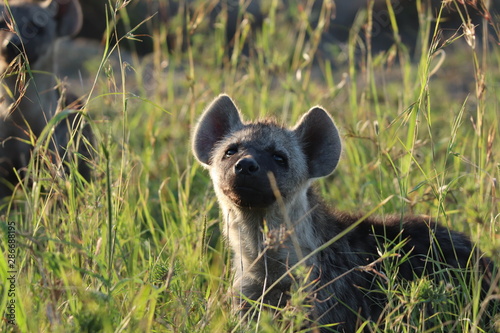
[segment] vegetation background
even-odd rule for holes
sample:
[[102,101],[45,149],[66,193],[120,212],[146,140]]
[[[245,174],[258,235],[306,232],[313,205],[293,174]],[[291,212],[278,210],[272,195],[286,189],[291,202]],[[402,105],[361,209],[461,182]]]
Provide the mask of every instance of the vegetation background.
[[[424,0],[414,1],[420,24],[413,47],[402,43],[394,6],[388,6],[386,25],[393,41],[386,49],[375,52],[370,38],[376,24],[373,1],[357,15],[344,43],[328,43],[322,37],[336,8],[334,2],[325,0],[319,8],[314,1],[262,1],[262,27],[255,29],[255,17],[244,9],[247,2],[241,1],[234,40],[226,41],[227,7],[211,20],[209,15],[216,1],[195,1],[170,19],[169,24],[156,24],[154,16],[139,24],[148,34],[137,33],[139,27],[130,23],[133,10],[128,1],[119,0],[106,3],[106,37],[99,48],[87,41],[65,42],[61,61],[81,64],[79,74],[70,78],[70,89],[83,95],[84,111],[96,135],[94,168],[95,180],[87,185],[75,172],[66,178],[57,176],[45,158],[35,159],[30,168],[32,182],[24,184],[11,200],[2,204],[0,228],[2,254],[7,252],[7,221],[15,222],[17,247],[16,327],[0,321],[0,331],[7,332],[226,332],[276,332],[309,331],[300,325],[307,310],[298,300],[280,311],[280,320],[265,312],[257,322],[245,323],[232,312],[230,256],[219,231],[219,212],[208,174],[194,160],[190,150],[190,130],[201,112],[218,93],[225,92],[232,96],[248,120],[271,115],[290,125],[313,105],[320,104],[330,112],[343,133],[344,155],[334,175],[318,182],[319,190],[329,203],[343,211],[369,211],[393,195],[375,214],[426,214],[453,229],[466,233],[494,260],[500,264],[500,226],[498,194],[500,173],[500,73],[499,20],[483,11],[483,25],[473,30],[463,1],[445,1],[465,25],[444,35],[438,24],[441,6],[431,8]],[[385,321],[365,324],[374,332],[481,332],[480,317],[486,310],[477,295],[477,283],[451,288],[424,279],[408,285],[392,283],[385,286],[390,302]],[[6,281],[8,271],[6,254],[0,257],[0,281]],[[5,309],[9,300],[7,287],[0,285],[0,309]],[[152,53],[143,56],[140,51],[142,39],[152,44]],[[477,296],[457,302],[457,294],[469,294]],[[430,323],[424,309],[435,310]]]

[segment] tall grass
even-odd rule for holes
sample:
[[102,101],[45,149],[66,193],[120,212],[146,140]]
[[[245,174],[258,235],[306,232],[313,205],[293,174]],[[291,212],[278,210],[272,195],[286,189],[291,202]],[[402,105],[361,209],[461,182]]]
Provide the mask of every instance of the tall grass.
[[[108,332],[158,331],[191,332],[249,331],[276,332],[304,330],[306,286],[298,284],[289,308],[263,312],[257,322],[246,323],[232,312],[230,255],[218,229],[220,217],[208,175],[194,160],[190,152],[190,130],[198,115],[214,96],[225,91],[233,97],[248,120],[268,115],[291,124],[313,105],[322,104],[332,115],[343,132],[344,154],[335,175],[319,182],[317,187],[329,203],[342,210],[368,212],[392,195],[377,214],[427,214],[442,224],[469,235],[495,262],[500,263],[499,210],[497,194],[499,177],[500,51],[488,38],[498,41],[499,36],[483,33],[483,41],[473,41],[470,31],[458,31],[456,38],[441,41],[439,28],[431,29],[430,11],[422,1],[416,1],[421,25],[419,41],[414,55],[400,42],[393,10],[389,12],[396,42],[388,51],[372,55],[369,39],[359,39],[359,33],[369,35],[372,6],[358,15],[346,46],[320,44],[320,37],[330,18],[334,4],[326,0],[318,15],[318,24],[309,23],[314,1],[303,3],[271,1],[264,6],[266,17],[261,30],[251,31],[252,16],[242,11],[231,54],[223,37],[227,16],[222,12],[207,33],[208,11],[215,3],[204,3],[188,14],[187,27],[175,26],[183,20],[174,17],[171,27],[151,23],[154,53],[142,59],[133,51],[125,51],[125,46],[144,36],[135,36],[127,1],[108,2],[108,38],[100,58],[88,60],[87,97],[84,110],[96,135],[94,180],[87,184],[75,174],[66,177],[54,176],[49,163],[43,167],[30,167],[32,182],[27,183],[1,211],[2,252],[7,250],[7,221],[15,221],[17,246],[16,327],[0,321],[1,332],[71,331]],[[373,332],[481,332],[479,316],[483,311],[477,283],[465,281],[456,289],[424,279],[403,285],[394,283],[396,269],[389,259],[384,266],[389,283],[383,286],[389,301],[384,322],[364,322]],[[187,50],[169,50],[164,38],[169,30],[183,39],[182,31],[189,31]],[[0,280],[5,282],[8,270],[6,256],[0,256]],[[9,299],[6,287],[0,287],[0,309],[5,309]],[[459,1],[452,3],[467,22],[468,16]],[[119,37],[115,28],[122,23],[130,33]],[[429,308],[434,309],[433,321],[425,316]],[[382,255],[390,258],[392,249]]]

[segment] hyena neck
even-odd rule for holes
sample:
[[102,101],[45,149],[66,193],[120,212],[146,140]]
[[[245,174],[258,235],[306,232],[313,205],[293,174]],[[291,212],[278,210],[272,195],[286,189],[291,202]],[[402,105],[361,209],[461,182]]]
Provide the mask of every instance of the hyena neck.
[[[291,267],[315,249],[321,245],[315,234],[314,221],[312,217],[310,204],[308,199],[307,188],[305,188],[288,201],[281,204],[276,203],[265,209],[256,210],[248,209],[242,209],[233,205],[229,205],[223,208],[225,224],[225,232],[235,256],[234,260],[237,270],[243,272],[248,271],[252,266],[259,270],[259,265],[254,264],[260,260],[265,259],[273,263],[280,263],[282,267]],[[316,261],[312,258],[307,263],[312,264]]]
[[55,113],[58,107],[59,95],[56,78],[52,73],[54,66],[48,63],[42,65],[42,69],[33,69],[31,73],[26,72],[4,78],[4,82],[5,86],[2,86],[1,94],[4,99],[0,108],[0,115],[4,118],[8,118],[17,125],[16,127],[23,126],[30,123],[30,130],[36,135],[40,134],[47,122]]

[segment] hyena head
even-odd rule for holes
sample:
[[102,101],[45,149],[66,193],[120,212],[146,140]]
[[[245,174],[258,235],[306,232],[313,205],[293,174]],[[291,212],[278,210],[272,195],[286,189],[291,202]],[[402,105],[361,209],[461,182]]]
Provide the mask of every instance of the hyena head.
[[5,72],[13,62],[17,59],[23,62],[27,61],[32,69],[52,71],[53,53],[55,42],[58,38],[75,35],[80,30],[82,23],[81,7],[78,0],[47,0],[43,1],[25,0],[14,0],[8,2],[8,6],[0,4],[0,73]]
[[[281,197],[285,203],[292,202],[295,195],[308,187],[311,179],[328,175],[335,169],[341,155],[341,141],[336,127],[331,117],[321,107],[314,107],[305,114],[295,127],[288,129],[268,120],[258,122],[244,123],[236,106],[228,95],[221,95],[205,110],[194,132],[193,143],[193,150],[196,157],[209,170],[217,196],[222,205],[235,206],[240,209],[264,209],[276,203],[277,195]],[[275,183],[270,179],[275,178]]]

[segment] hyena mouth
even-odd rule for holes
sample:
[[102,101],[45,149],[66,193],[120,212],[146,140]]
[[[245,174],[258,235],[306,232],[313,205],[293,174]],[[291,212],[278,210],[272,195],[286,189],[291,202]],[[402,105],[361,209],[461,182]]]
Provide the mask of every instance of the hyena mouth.
[[276,199],[273,194],[271,189],[265,188],[257,188],[249,186],[235,186],[224,191],[224,192],[229,199],[238,206],[248,208],[264,208],[274,203]]

